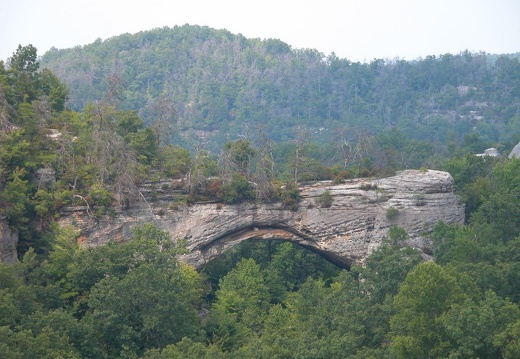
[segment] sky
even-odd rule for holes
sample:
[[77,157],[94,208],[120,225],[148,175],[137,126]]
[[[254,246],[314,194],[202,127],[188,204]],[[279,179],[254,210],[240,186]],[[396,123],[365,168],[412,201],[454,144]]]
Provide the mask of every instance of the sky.
[[313,48],[327,55],[333,52],[338,56],[352,61],[369,62],[375,59],[402,59],[409,60],[448,53],[455,54],[465,51],[501,54],[520,52],[520,0],[313,0],[265,0],[259,1],[233,0],[11,0],[0,0],[0,60],[7,60],[20,44],[24,46],[31,44],[38,49],[38,54],[42,55],[52,47],[62,49],[92,43],[98,38],[105,39],[125,33],[135,33],[160,27],[190,24],[222,29],[251,38],[267,39],[272,38],[280,39],[294,48]]

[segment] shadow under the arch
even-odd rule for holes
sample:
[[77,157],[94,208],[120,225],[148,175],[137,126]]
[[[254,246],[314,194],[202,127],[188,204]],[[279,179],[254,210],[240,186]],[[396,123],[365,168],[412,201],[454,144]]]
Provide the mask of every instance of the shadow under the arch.
[[203,264],[198,268],[203,268],[209,263],[217,259],[236,246],[245,241],[258,241],[273,240],[290,242],[300,246],[321,257],[327,261],[340,268],[349,270],[352,263],[345,258],[320,248],[318,243],[309,236],[296,230],[290,226],[280,225],[264,225],[258,224],[239,229],[222,235],[209,243],[194,249],[199,251],[203,259]]
[[[275,272],[277,276],[282,276],[285,283],[292,283],[292,288],[285,288],[286,291],[296,291],[308,278],[319,279],[331,284],[337,276],[345,267],[337,265],[315,250],[308,248],[300,243],[281,238],[260,239],[251,237],[242,241],[198,269],[207,276],[208,283],[211,289],[208,298],[211,301],[215,294],[215,290],[219,288],[219,281],[235,268],[240,261],[246,259],[253,259],[260,267],[264,273]],[[267,279],[266,285],[272,285]]]

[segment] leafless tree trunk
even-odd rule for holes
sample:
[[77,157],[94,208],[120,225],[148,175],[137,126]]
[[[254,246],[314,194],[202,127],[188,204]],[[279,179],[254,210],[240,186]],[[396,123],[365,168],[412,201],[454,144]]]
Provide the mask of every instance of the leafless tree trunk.
[[2,86],[0,86],[0,132],[10,131],[14,127],[12,123],[9,120],[9,119],[14,111],[14,110],[9,104],[5,96],[5,93]]
[[258,129],[256,133],[258,134],[256,147],[259,155],[259,159],[257,163],[254,179],[256,186],[256,198],[260,200],[268,199],[272,190],[272,181],[275,176],[275,165],[272,150],[272,143],[263,129]]
[[175,129],[177,113],[173,100],[170,96],[162,95],[149,104],[145,110],[146,116],[150,118],[151,124],[156,131],[157,147],[171,143],[171,138],[174,133]]
[[296,129],[295,148],[295,155],[293,165],[293,177],[295,182],[298,183],[298,179],[299,171],[300,167],[304,161],[304,151],[305,147],[309,140],[310,134],[307,128],[303,126],[298,125]]

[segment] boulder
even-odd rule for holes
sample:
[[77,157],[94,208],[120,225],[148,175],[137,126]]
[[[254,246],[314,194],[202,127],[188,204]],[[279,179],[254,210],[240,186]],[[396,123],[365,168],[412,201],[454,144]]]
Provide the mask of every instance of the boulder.
[[514,158],[520,158],[520,141],[513,149],[511,152],[508,157],[509,159]]
[[485,156],[496,157],[500,157],[500,152],[495,148],[489,148],[484,151],[484,153],[475,155],[481,157]]

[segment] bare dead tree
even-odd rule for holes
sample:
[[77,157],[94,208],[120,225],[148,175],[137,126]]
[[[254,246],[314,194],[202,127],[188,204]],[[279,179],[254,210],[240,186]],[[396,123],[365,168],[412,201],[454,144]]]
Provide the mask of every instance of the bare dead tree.
[[175,104],[171,96],[163,94],[146,106],[145,113],[150,119],[152,127],[156,130],[157,146],[165,145],[169,144],[175,131],[177,114]]
[[299,169],[305,160],[304,153],[305,147],[309,141],[310,133],[308,129],[304,126],[298,125],[296,128],[295,149],[295,153],[293,165],[293,178],[296,183],[298,182]]
[[353,157],[353,143],[349,139],[350,129],[346,126],[342,128],[339,128],[335,131],[336,135],[334,141],[334,146],[336,155],[335,156],[335,160],[340,160],[343,164],[343,169],[347,169]]
[[14,127],[10,120],[11,116],[14,114],[14,110],[7,100],[5,96],[4,88],[0,85],[0,133],[5,132],[11,131]]
[[353,160],[357,162],[358,169],[357,170],[359,176],[362,166],[366,157],[367,159],[373,146],[373,142],[374,138],[366,131],[356,133],[356,143],[353,149]]
[[85,205],[86,211],[89,218],[89,221],[93,219],[97,221],[95,222],[99,222],[99,220],[95,215],[90,209],[90,206],[87,200],[82,196],[77,194],[73,194],[73,198],[77,198],[81,200],[82,200]]
[[106,79],[107,85],[108,83],[108,88],[105,94],[105,98],[103,102],[116,106],[119,102],[120,103],[123,97],[123,91],[125,87],[125,83],[118,71],[118,72],[108,76]]
[[32,104],[35,111],[36,119],[37,119],[39,128],[43,129],[47,128],[52,119],[51,107],[47,96],[42,96],[35,100]]
[[275,164],[273,156],[273,149],[272,142],[268,137],[266,132],[261,128],[257,128],[255,139],[255,147],[258,154],[258,160],[256,164],[256,169],[254,178],[256,193],[256,198],[260,200],[264,199],[268,199],[272,191],[272,181],[275,177]]
[[186,176],[187,182],[188,192],[192,195],[196,194],[197,188],[203,186],[207,178],[204,164],[206,162],[205,160],[208,155],[208,153],[204,150],[205,142],[199,142],[196,147],[195,151],[195,155],[188,172]]

